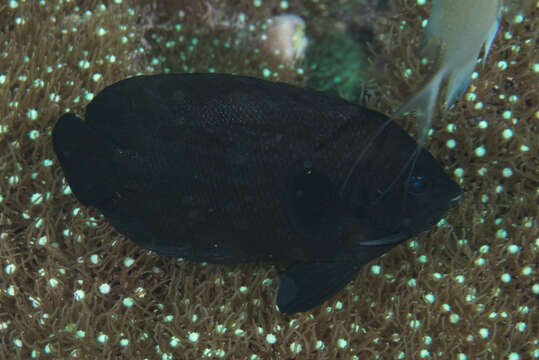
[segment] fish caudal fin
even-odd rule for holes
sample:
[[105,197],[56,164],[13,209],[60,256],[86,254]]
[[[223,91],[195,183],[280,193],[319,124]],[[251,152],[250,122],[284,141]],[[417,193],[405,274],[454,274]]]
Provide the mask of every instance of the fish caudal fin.
[[114,150],[114,145],[93,129],[89,127],[79,118],[73,114],[64,114],[58,121],[53,130],[52,135],[53,148],[61,164],[67,181],[79,201],[86,205],[94,205],[104,200],[112,198],[114,194],[114,180],[116,172],[112,161]]

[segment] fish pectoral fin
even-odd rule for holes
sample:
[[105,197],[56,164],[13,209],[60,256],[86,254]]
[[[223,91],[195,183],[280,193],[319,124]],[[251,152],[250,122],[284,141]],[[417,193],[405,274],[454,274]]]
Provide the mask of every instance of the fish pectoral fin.
[[339,197],[336,188],[327,175],[316,169],[309,169],[301,171],[290,180],[286,194],[286,210],[288,217],[295,228],[302,236],[309,239],[316,238],[328,238],[333,236],[337,228],[338,208]]
[[447,112],[452,105],[459,99],[468,87],[471,82],[473,72],[477,63],[476,58],[472,58],[467,64],[459,68],[454,69],[452,73],[449,75],[449,79],[446,90],[446,95],[444,103],[444,112]]
[[428,58],[430,63],[437,64],[439,61],[442,50],[442,46],[441,39],[437,36],[433,36],[426,31],[420,39],[419,44],[419,55],[423,58]]
[[[433,2],[431,12],[429,17],[427,26],[420,39],[420,46],[421,56],[429,56],[434,62],[439,54],[439,49],[441,45],[441,37],[442,39],[444,13],[442,4],[437,1]],[[436,49],[438,50],[434,53],[431,50]]]
[[360,264],[350,263],[332,263],[328,262],[320,263],[312,262],[314,263],[300,263],[289,266],[281,281],[277,296],[277,304],[281,312],[288,314],[307,311],[321,304],[336,294],[352,280],[353,280],[361,267]]

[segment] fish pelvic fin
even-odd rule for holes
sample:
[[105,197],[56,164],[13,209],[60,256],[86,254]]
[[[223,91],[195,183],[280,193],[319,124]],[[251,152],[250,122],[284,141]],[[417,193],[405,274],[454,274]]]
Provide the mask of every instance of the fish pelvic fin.
[[427,135],[433,121],[434,111],[441,85],[444,78],[444,73],[441,71],[437,71],[420,91],[407,100],[390,118],[394,119],[414,111],[417,119],[418,137],[418,142],[422,147],[426,140]]
[[291,314],[308,311],[315,307],[320,305],[334,296],[356,277],[363,263],[351,262],[314,262],[312,263],[300,263],[289,266],[281,279],[276,301],[280,311],[286,314]]

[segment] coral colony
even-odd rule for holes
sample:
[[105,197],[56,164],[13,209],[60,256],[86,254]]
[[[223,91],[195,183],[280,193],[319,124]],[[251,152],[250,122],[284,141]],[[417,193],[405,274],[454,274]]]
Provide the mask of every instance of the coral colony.
[[[274,303],[280,268],[267,264],[219,266],[163,257],[142,250],[116,233],[95,209],[82,207],[70,193],[52,150],[49,134],[59,114],[70,111],[78,113],[107,85],[133,75],[175,72],[225,72],[305,85],[318,66],[308,58],[310,48],[316,51],[317,35],[329,31],[330,24],[339,24],[343,33],[358,41],[350,22],[354,13],[377,9],[368,1],[357,1],[343,13],[332,0],[281,1],[244,0],[229,8],[225,1],[160,1],[156,7],[144,1],[6,0],[0,8],[0,253],[0,359],[132,358],[165,359],[321,359],[490,358],[515,360],[539,357],[537,254],[539,248],[538,217],[538,113],[536,35],[539,6],[536,1],[508,2],[502,7],[501,23],[485,64],[474,69],[469,87],[441,121],[434,121],[424,144],[464,189],[462,205],[445,216],[434,229],[412,239],[367,266],[336,298],[313,312],[288,317],[263,304]],[[369,78],[354,77],[367,105],[391,115],[422,83],[430,67],[418,57],[419,41],[431,9],[431,1],[389,1],[394,13],[372,12],[372,38],[367,46],[373,70]],[[303,35],[282,43],[293,45],[297,61],[291,64],[261,45],[278,16],[297,15],[305,24],[304,36],[310,40],[302,62]],[[414,134],[413,119],[399,119],[401,124]],[[303,24],[298,20],[294,31],[284,32],[296,37]]]

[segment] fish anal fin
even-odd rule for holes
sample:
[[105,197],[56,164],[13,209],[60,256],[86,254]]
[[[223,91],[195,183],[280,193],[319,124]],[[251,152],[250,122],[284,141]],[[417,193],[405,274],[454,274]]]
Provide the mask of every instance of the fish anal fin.
[[501,18],[501,7],[500,7],[497,18],[493,23],[490,28],[488,32],[488,35],[485,41],[484,46],[484,52],[482,65],[484,69],[484,67],[491,47],[494,39],[496,35],[500,24]]

